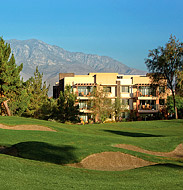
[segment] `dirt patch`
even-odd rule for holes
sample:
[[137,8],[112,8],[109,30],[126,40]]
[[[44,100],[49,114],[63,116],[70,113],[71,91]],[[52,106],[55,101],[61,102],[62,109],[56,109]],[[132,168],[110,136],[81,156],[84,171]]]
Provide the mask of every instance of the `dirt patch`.
[[181,144],[180,144],[175,148],[176,149],[170,152],[156,152],[142,149],[142,148],[131,145],[123,144],[118,144],[114,146],[120,148],[121,148],[134,151],[148,154],[159,156],[170,157],[179,158],[183,158],[183,145]]
[[3,129],[19,130],[31,130],[46,131],[55,131],[55,132],[57,131],[50,128],[44,126],[34,125],[23,125],[9,126],[1,124],[0,123],[0,128]]
[[132,169],[142,167],[151,165],[155,165],[157,163],[150,162],[133,156],[128,154],[126,154],[119,152],[101,152],[103,153],[99,153],[91,155],[82,160],[80,163],[68,164],[69,166],[73,166],[73,167],[89,169],[95,170],[108,171],[119,171]]

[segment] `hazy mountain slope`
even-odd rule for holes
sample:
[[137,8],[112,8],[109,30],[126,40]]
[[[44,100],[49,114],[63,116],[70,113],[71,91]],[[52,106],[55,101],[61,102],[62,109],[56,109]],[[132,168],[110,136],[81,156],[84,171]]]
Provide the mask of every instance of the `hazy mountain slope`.
[[131,68],[125,65],[118,61],[106,56],[101,56],[89,54],[80,53],[76,52],[70,52],[63,49],[57,46],[53,46],[45,43],[39,40],[33,39],[29,40],[9,40],[6,42],[10,43],[13,54],[14,53],[17,64],[23,63],[24,67],[23,68],[22,75],[25,80],[31,76],[32,76],[35,70],[36,66],[38,66],[41,73],[42,71],[44,75],[44,79],[50,84],[50,88],[49,95],[51,95],[52,91],[52,87],[57,80],[58,82],[58,74],[61,72],[73,72],[77,74],[86,74],[90,72],[117,72],[123,74],[145,74],[146,72]]

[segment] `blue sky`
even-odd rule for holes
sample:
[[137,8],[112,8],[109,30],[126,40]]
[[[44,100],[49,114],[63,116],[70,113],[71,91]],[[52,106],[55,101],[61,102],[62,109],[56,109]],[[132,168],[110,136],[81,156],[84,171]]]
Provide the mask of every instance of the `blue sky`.
[[120,61],[125,64],[131,67],[146,70],[144,60],[148,55],[148,51],[166,43],[172,33],[174,35],[181,41],[183,41],[183,16],[182,12],[183,4],[183,0],[31,0],[27,1],[23,0],[7,0],[5,1],[1,1],[1,7],[0,16],[1,20],[0,29],[0,34],[5,40],[10,39],[16,39],[23,40],[32,38],[41,40],[52,45],[56,45],[73,52],[81,52],[109,56]]

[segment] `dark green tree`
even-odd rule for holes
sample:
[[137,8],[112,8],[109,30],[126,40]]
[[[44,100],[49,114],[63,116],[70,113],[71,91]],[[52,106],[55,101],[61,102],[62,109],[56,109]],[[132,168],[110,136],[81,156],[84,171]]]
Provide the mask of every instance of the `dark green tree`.
[[177,73],[177,83],[176,90],[178,95],[183,96],[183,67],[180,72],[179,70]]
[[23,79],[21,82],[21,87],[19,87],[19,91],[20,91],[17,97],[16,98],[16,102],[14,102],[11,106],[11,110],[14,110],[14,115],[22,116],[23,113],[27,110],[28,106],[30,103],[30,97],[27,91],[26,82],[23,82]]
[[56,120],[57,118],[57,110],[58,112],[57,100],[52,98],[53,97],[49,98],[48,98],[46,102],[41,106],[40,113],[41,113],[40,118],[46,120]]
[[167,87],[171,90],[174,104],[174,110],[176,118],[177,118],[177,113],[175,97],[175,92],[177,84],[177,76],[178,70],[179,72],[182,67],[183,63],[182,59],[183,55],[183,43],[180,43],[176,38],[171,36],[169,39],[168,43],[165,44],[165,47],[159,47],[155,49],[149,51],[148,59],[146,59],[146,64],[148,69],[152,74],[152,78],[154,83],[158,83],[161,81],[166,81]]
[[[183,118],[183,97],[178,95],[175,96],[177,111],[179,118]],[[173,114],[174,112],[174,108],[173,97],[171,96],[170,95],[167,99],[167,108],[169,113]]]
[[34,77],[31,77],[28,81],[27,80],[25,85],[26,87],[28,96],[30,97],[29,104],[25,113],[23,114],[29,116],[36,118],[42,118],[43,116],[42,108],[44,104],[47,104],[48,98],[48,91],[49,87],[46,86],[46,82],[43,83],[42,78],[43,78],[43,74],[42,74],[38,71],[38,67],[36,67],[36,71],[34,73]]
[[60,92],[60,95],[58,99],[57,119],[61,121],[62,122],[69,121],[74,122],[78,121],[79,117],[78,119],[79,111],[78,106],[76,106],[77,95],[73,93],[71,86],[66,86],[64,92]]
[[121,101],[119,97],[118,96],[115,100],[114,106],[115,114],[115,120],[118,121],[119,121],[119,117],[121,116],[122,109],[122,105]]
[[14,56],[11,52],[10,44],[5,43],[5,42],[1,36],[0,38],[0,92],[0,103],[2,106],[2,102],[8,101],[8,104],[10,108],[12,114],[16,112],[17,106],[16,107],[17,101],[17,99],[21,93],[21,86],[20,73],[23,67],[23,63],[19,66],[16,65]]

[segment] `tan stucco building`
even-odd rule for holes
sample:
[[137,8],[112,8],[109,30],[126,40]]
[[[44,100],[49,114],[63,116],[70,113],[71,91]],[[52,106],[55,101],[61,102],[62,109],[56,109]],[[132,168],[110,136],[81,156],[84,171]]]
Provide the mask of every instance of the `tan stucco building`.
[[53,88],[53,98],[58,98],[60,91],[64,91],[65,86],[68,85],[72,86],[73,92],[77,94],[77,98],[79,103],[79,109],[82,114],[81,116],[83,120],[88,121],[92,116],[91,110],[88,108],[87,104],[92,92],[93,88],[97,87],[97,89],[104,88],[108,91],[108,96],[113,102],[118,96],[121,100],[121,101],[126,107],[125,112],[121,113],[121,117],[128,118],[130,114],[135,114],[137,118],[155,117],[156,116],[163,111],[169,90],[167,90],[165,86],[152,86],[152,83],[150,77],[143,75],[127,75],[115,73],[90,73],[87,75],[76,75],[73,73],[59,73],[59,81]]

